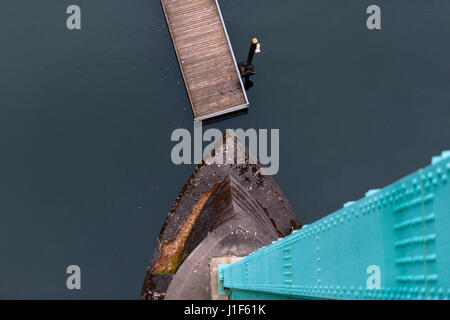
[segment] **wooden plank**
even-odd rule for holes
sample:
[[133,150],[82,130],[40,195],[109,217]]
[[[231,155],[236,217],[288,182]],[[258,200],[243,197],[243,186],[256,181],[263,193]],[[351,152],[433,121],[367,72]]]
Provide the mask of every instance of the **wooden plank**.
[[216,0],[161,0],[162,5],[184,81],[194,115],[195,120],[202,120],[248,107],[248,101],[242,83],[218,4]]

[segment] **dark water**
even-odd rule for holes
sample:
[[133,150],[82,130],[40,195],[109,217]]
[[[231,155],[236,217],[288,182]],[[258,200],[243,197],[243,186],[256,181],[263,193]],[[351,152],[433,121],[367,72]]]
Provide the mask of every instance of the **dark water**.
[[[0,7],[0,298],[138,298],[155,239],[171,205],[194,166],[173,166],[170,161],[170,133],[178,127],[192,129],[192,114],[159,2],[155,0],[40,1],[2,0]],[[370,31],[365,27],[366,9],[373,2],[357,0],[281,0],[219,0],[237,59],[246,58],[250,37],[257,36],[262,43],[262,53],[256,56],[255,85],[248,93],[251,106],[249,114],[210,125],[219,128],[279,128],[281,141],[280,172],[275,178],[291,201],[301,221],[309,223],[339,208],[343,202],[360,198],[369,189],[384,186],[428,163],[431,156],[450,147],[450,26],[448,1],[376,1],[382,10],[382,31]],[[68,31],[65,25],[66,7],[77,3],[82,9],[82,31]],[[66,290],[66,266],[77,264],[82,268],[82,291]]]

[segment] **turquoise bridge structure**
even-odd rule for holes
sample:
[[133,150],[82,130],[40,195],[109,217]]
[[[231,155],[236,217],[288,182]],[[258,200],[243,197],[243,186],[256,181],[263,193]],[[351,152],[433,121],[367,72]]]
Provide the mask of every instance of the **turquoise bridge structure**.
[[431,165],[416,172],[382,189],[369,191],[363,199],[345,204],[343,208],[314,223],[310,224],[232,264],[218,266],[219,294],[228,294],[231,300],[252,299],[418,299],[450,299],[450,151],[444,151],[441,156],[433,157]]

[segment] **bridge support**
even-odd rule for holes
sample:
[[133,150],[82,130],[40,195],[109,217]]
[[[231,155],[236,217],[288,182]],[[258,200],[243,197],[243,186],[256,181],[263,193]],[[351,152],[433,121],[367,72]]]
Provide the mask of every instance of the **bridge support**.
[[450,152],[443,152],[441,156],[434,157],[431,165],[414,173],[383,189],[369,191],[363,199],[345,204],[343,208],[324,218],[266,246],[233,264],[219,265],[219,289],[228,293],[231,299],[412,299],[450,299],[450,185]]

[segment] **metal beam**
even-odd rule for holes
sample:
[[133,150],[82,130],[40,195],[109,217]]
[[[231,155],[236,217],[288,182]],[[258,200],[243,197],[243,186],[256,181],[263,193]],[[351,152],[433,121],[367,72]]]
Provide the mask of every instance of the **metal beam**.
[[345,204],[343,208],[310,225],[304,227],[233,264],[219,266],[219,290],[227,292],[231,299],[412,299],[450,299],[450,188],[449,184],[450,166],[450,151],[432,159],[432,164],[380,190],[369,191],[363,199]]

